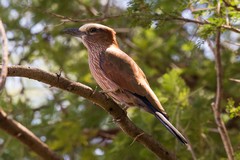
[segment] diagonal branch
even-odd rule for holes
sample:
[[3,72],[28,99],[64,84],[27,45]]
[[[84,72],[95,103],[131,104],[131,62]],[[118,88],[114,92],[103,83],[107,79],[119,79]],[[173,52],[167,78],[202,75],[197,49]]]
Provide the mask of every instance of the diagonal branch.
[[240,8],[236,5],[232,5],[230,1],[229,3],[229,0],[223,0],[224,4],[228,7],[232,7],[234,10],[239,11],[240,11]]
[[238,79],[230,78],[229,80],[240,83],[240,80]]
[[21,141],[22,143],[26,144],[29,148],[35,152],[40,156],[45,159],[58,160],[62,159],[61,158],[57,156],[54,152],[50,150],[46,144],[44,143],[30,131],[25,127],[19,123],[12,119],[8,117],[6,113],[0,108],[0,128],[17,139]]
[[71,81],[58,75],[51,73],[35,68],[26,67],[20,66],[12,66],[8,68],[8,76],[24,77],[36,80],[42,82],[51,86],[59,88],[65,90],[83,97],[97,104],[107,112],[113,117],[116,123],[122,130],[124,132],[129,136],[143,145],[151,151],[158,157],[162,159],[174,160],[176,157],[175,155],[167,150],[157,141],[153,137],[137,127],[127,116],[123,110],[112,100],[110,99],[104,94],[93,90],[89,87],[83,84],[76,82]]
[[1,18],[0,20],[0,33],[2,37],[2,64],[3,68],[0,75],[0,91],[2,90],[4,86],[6,81],[7,73],[8,57],[8,43],[6,35],[3,24]]

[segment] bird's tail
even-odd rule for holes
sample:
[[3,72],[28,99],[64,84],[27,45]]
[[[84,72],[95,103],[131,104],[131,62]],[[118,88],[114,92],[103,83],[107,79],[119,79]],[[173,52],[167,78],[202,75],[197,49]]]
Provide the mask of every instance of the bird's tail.
[[154,114],[157,119],[173,134],[178,140],[184,144],[187,144],[187,141],[183,135],[174,127],[162,113],[158,111],[155,111]]
[[184,144],[187,144],[187,141],[185,137],[170,123],[166,116],[167,115],[165,115],[156,109],[146,98],[147,97],[140,96],[135,94],[135,96],[136,96],[142,100],[146,105],[148,107],[148,111],[149,111],[164,125],[178,140]]

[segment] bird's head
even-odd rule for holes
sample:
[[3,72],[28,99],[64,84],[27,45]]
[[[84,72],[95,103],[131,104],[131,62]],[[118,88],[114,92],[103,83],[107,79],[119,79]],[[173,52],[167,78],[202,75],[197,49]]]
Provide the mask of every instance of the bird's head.
[[76,37],[79,37],[83,43],[87,48],[91,50],[93,48],[107,48],[112,45],[114,45],[118,46],[115,34],[117,33],[111,28],[100,24],[94,23],[89,23],[84,25],[79,28],[69,28],[64,30],[63,32],[67,34],[69,34]]

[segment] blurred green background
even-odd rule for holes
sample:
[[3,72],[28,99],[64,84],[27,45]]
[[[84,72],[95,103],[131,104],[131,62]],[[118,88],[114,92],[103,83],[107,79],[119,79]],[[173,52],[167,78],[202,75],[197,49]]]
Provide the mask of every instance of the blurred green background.
[[[94,88],[97,86],[88,69],[87,52],[84,46],[75,38],[64,35],[60,32],[66,27],[79,27],[87,22],[97,22],[114,28],[117,32],[118,41],[121,49],[130,55],[144,71],[152,88],[162,103],[169,116],[171,122],[190,140],[193,150],[192,154],[182,145],[151,115],[136,108],[128,109],[128,115],[136,125],[152,135],[169,150],[176,153],[180,160],[186,160],[196,158],[201,160],[210,159],[226,159],[226,154],[214,120],[211,104],[214,100],[216,85],[216,75],[214,65],[214,54],[208,45],[207,40],[214,45],[216,26],[229,23],[235,27],[240,27],[240,13],[232,7],[227,7],[221,0],[221,9],[220,14],[216,13],[218,0],[186,0],[182,1],[174,0],[122,0],[64,0],[60,1],[54,0],[50,1],[44,0],[0,0],[0,16],[5,26],[9,40],[10,60],[11,65],[31,66],[55,73],[62,71],[62,75],[74,81],[78,81]],[[0,107],[16,120],[32,131],[53,150],[63,156],[65,160],[76,160],[80,159],[87,160],[131,160],[136,159],[140,160],[157,159],[154,155],[143,146],[129,138],[115,125],[111,117],[100,108],[88,100],[30,79],[12,77],[7,79],[6,88],[1,94]],[[221,100],[221,115],[226,125],[236,156],[240,157],[240,123],[239,118],[240,84],[229,80],[229,78],[240,79],[240,34],[226,29],[221,31],[221,53],[223,69],[223,96]],[[37,155],[18,141],[4,132],[0,131],[0,160],[39,159]],[[174,20],[174,16],[183,17],[191,19],[207,20],[214,25],[200,25]],[[60,18],[60,15],[79,20],[81,22],[72,22],[68,19]],[[237,1],[231,1],[232,5],[238,5]]]

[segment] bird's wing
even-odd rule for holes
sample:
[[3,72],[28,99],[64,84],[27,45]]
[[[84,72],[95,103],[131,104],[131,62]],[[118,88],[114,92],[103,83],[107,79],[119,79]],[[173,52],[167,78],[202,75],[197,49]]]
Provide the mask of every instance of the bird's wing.
[[101,69],[105,72],[106,76],[113,81],[122,88],[130,92],[147,98],[149,102],[153,104],[157,109],[165,114],[166,114],[158,99],[154,93],[150,88],[144,73],[143,72],[134,61],[134,60],[125,53],[119,49],[115,48],[108,48],[105,52],[101,53],[100,60],[100,65]]
[[145,94],[141,92],[143,92],[142,87],[136,87],[142,83],[148,83],[145,76],[143,72],[133,60],[125,53],[119,49],[107,49],[105,52],[101,53],[100,60],[100,65],[101,69],[105,72],[106,76],[113,81],[120,87],[129,91],[133,93],[137,93],[142,95]]

